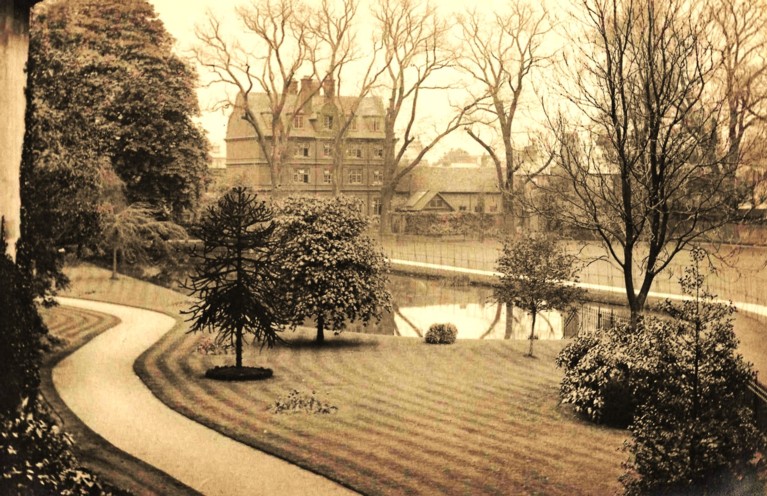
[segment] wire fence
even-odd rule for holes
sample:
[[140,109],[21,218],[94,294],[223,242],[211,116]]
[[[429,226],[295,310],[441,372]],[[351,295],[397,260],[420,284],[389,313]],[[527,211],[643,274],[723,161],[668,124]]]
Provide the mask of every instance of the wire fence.
[[[382,239],[382,246],[388,258],[488,271],[495,271],[496,261],[502,247],[497,240],[475,241],[458,239],[456,240],[410,236],[399,236]],[[706,279],[707,290],[721,299],[767,306],[767,251],[762,248],[754,248],[745,250],[740,256],[743,261],[742,266],[725,266],[708,272]],[[625,287],[623,274],[618,267],[603,258],[597,262],[589,264],[582,269],[579,276],[581,282],[619,288]],[[681,294],[679,281],[687,262],[686,256],[680,256],[679,261],[655,278],[651,291],[664,294]],[[585,259],[597,258],[597,246],[585,251],[572,246]],[[767,322],[767,316],[759,314],[750,314],[761,323]]]

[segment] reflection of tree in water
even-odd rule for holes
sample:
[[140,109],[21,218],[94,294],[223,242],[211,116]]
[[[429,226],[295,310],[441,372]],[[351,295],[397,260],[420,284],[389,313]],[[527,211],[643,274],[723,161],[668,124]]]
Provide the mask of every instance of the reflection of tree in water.
[[496,306],[496,312],[493,320],[487,330],[479,339],[484,339],[488,336],[492,334],[496,326],[500,320],[502,313],[502,303],[497,301]]
[[[393,312],[404,321],[407,325],[411,327],[413,331],[417,334],[418,337],[423,337],[422,331],[412,322],[404,315],[401,312],[399,306],[395,303],[393,306]],[[397,335],[402,335],[396,325],[396,320],[392,319],[394,326],[394,333]]]
[[[393,275],[390,279],[389,289],[392,293],[394,301],[392,312],[385,313],[380,323],[371,323],[366,326],[356,323],[349,325],[348,331],[374,334],[414,336],[422,337],[424,330],[431,323],[445,321],[452,307],[457,308],[476,319],[476,327],[469,329],[459,327],[459,338],[490,339],[525,339],[529,336],[530,322],[528,314],[510,304],[498,303],[492,300],[492,289],[488,287],[463,284],[456,280],[434,279]],[[541,339],[553,339],[570,338],[577,334],[582,320],[588,316],[580,316],[585,309],[581,308],[576,313],[568,312],[560,317],[554,313],[544,313],[539,315],[540,319],[536,327],[536,335]],[[434,321],[425,322],[423,315],[424,310],[434,317]],[[479,310],[484,315],[481,321],[476,314]],[[590,309],[586,307],[585,314],[589,313]]]

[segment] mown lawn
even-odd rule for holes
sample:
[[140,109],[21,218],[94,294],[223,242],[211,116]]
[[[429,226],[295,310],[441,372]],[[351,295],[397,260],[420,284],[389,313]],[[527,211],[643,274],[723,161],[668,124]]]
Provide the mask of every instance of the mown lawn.
[[[245,363],[274,368],[273,379],[250,383],[220,383],[203,378],[204,370],[216,364],[233,363],[233,357],[202,355],[195,350],[202,336],[185,334],[186,324],[181,323],[138,361],[135,369],[166,404],[223,433],[329,477],[366,494],[614,494],[622,490],[617,480],[626,454],[620,451],[626,432],[582,423],[558,404],[558,383],[561,376],[553,361],[563,342],[536,342],[537,359],[524,358],[527,342],[495,341],[461,341],[451,346],[427,346],[416,339],[346,333],[330,339],[323,349],[311,345],[311,329],[285,335],[290,344],[260,353],[250,348]],[[177,315],[190,301],[183,295],[125,277],[111,282],[107,271],[85,266],[68,270],[74,287],[68,294],[156,309]],[[330,415],[274,414],[269,409],[276,399],[293,390],[316,394],[339,410]]]

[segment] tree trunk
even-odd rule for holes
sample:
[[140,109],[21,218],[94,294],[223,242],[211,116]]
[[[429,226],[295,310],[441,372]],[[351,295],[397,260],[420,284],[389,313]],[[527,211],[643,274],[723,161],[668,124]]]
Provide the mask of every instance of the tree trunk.
[[112,251],[112,270],[111,279],[114,280],[118,279],[117,275],[118,255],[118,251],[117,247],[114,247]]
[[321,344],[324,342],[324,316],[323,314],[319,314],[317,320],[317,330],[316,343]]
[[702,351],[700,345],[700,337],[702,325],[700,311],[700,288],[696,287],[696,305],[694,354],[693,373],[693,400],[691,425],[693,426],[690,445],[690,473],[695,476],[698,470],[698,452],[697,448],[698,438],[696,428],[699,422],[701,397],[700,390],[700,364]]
[[535,328],[537,312],[536,310],[531,310],[532,321],[531,332],[529,338],[530,344],[529,342],[529,347],[528,356],[533,358],[533,345],[535,337]]
[[513,315],[514,307],[513,303],[506,302],[506,324],[504,340],[509,340],[513,338],[513,331],[514,317]]
[[242,368],[243,341],[243,329],[241,325],[237,329],[235,335],[235,341],[236,363],[236,368]]
[[501,206],[503,218],[503,224],[502,228],[506,234],[513,239],[516,238],[516,213],[514,209],[514,173],[515,169],[514,164],[513,149],[513,145],[511,141],[510,127],[508,133],[504,132],[503,140],[504,142],[504,156],[506,164],[504,183],[501,188]]
[[381,190],[381,207],[380,230],[380,234],[383,236],[387,236],[392,234],[392,202],[394,195],[394,187],[383,186]]

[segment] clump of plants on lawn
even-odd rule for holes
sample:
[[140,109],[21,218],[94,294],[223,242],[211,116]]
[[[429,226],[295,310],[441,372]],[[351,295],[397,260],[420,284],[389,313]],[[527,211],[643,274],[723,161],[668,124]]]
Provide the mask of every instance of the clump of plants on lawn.
[[432,324],[426,333],[424,337],[425,342],[429,344],[453,344],[456,340],[458,331],[455,325],[451,323],[447,323],[445,324]]
[[215,339],[208,336],[203,336],[198,342],[196,348],[197,353],[204,355],[226,355],[230,354],[235,350],[231,343],[220,343]]
[[309,394],[294,389],[285,396],[281,396],[275,401],[271,408],[271,412],[276,414],[289,413],[327,414],[335,413],[339,408],[317,398],[315,390]]
[[273,257],[274,247],[273,233],[275,228],[272,209],[243,187],[235,187],[208,209],[198,225],[193,228],[193,234],[202,241],[202,253],[192,253],[197,262],[188,287],[199,299],[187,313],[192,323],[189,332],[209,331],[217,333],[215,344],[219,346],[233,345],[235,353],[235,367],[217,367],[206,372],[206,377],[227,380],[263,379],[272,376],[271,369],[256,367],[244,367],[242,358],[245,335],[249,334],[263,346],[272,347],[280,338],[278,334],[283,320],[277,302],[278,274]]

